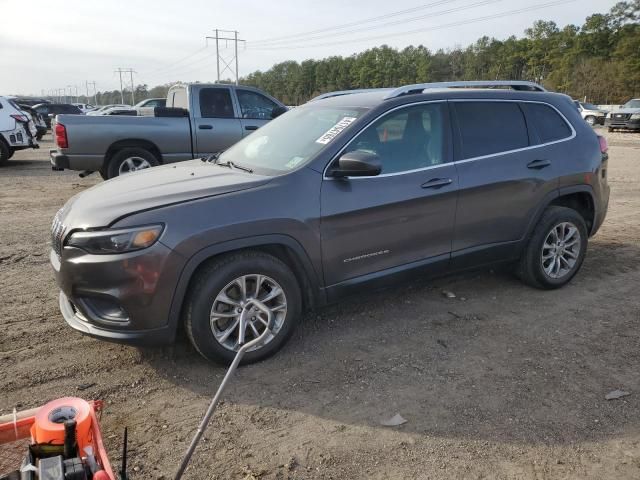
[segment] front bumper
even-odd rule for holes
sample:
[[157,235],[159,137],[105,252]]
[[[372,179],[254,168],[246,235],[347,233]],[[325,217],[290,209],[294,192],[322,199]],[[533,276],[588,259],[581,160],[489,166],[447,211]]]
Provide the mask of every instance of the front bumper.
[[60,310],[68,325],[82,333],[109,341],[140,345],[164,344],[171,343],[175,337],[176,326],[168,320],[178,275],[183,265],[182,257],[159,242],[148,249],[119,255],[93,255],[76,248],[64,247],[60,256],[54,251],[50,251],[50,259],[60,291]]
[[605,121],[605,127],[619,129],[631,130],[635,131],[640,130],[640,120],[626,120],[624,121],[608,118]]

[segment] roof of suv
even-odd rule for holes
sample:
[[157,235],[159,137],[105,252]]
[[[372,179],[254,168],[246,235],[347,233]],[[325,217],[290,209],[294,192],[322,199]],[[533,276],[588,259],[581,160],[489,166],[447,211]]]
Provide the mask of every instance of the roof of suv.
[[[372,108],[387,102],[395,104],[444,99],[466,99],[470,98],[481,99],[494,99],[540,101],[549,101],[565,95],[555,93],[532,91],[522,91],[492,88],[483,89],[479,88],[439,88],[437,89],[427,89],[420,93],[412,93],[388,99],[384,99],[389,93],[389,89],[383,89],[357,93],[334,96],[313,101],[314,104],[329,106]],[[572,100],[566,96],[567,102]]]

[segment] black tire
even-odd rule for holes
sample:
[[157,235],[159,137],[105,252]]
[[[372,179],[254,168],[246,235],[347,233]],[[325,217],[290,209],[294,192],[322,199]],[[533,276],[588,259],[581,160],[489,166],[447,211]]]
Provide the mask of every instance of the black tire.
[[125,148],[115,153],[110,159],[106,169],[107,178],[113,178],[119,176],[121,170],[121,166],[129,159],[142,159],[148,163],[150,167],[156,166],[160,163],[154,154],[144,148],[134,147]]
[[36,139],[37,141],[41,141],[44,136],[44,133],[40,133],[36,135]]
[[2,165],[6,164],[9,159],[13,156],[14,150],[9,147],[5,142],[4,140],[0,138],[0,165]]
[[[531,286],[542,289],[555,289],[566,285],[578,272],[586,255],[588,240],[587,228],[583,217],[576,211],[570,208],[557,206],[552,206],[547,208],[536,226],[520,259],[517,270],[518,277],[525,283]],[[575,259],[575,263],[561,278],[553,278],[546,273],[543,267],[542,252],[544,243],[554,227],[565,222],[576,227],[580,236],[579,241],[579,251]]]
[[270,341],[256,350],[246,352],[241,364],[248,364],[262,360],[276,353],[292,335],[300,319],[302,309],[301,290],[295,275],[285,263],[272,255],[255,251],[246,251],[226,255],[209,264],[200,271],[193,280],[185,303],[184,318],[185,329],[192,344],[203,357],[214,362],[226,365],[230,363],[236,355],[235,351],[224,346],[216,340],[210,324],[210,317],[214,301],[230,282],[244,275],[260,274],[266,276],[278,283],[284,293],[287,308],[280,328]]

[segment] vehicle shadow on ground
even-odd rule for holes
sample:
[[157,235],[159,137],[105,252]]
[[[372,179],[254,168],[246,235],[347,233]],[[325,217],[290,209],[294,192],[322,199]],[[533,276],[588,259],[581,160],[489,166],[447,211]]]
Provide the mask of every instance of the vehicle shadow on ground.
[[[590,440],[626,429],[640,429],[640,403],[637,394],[615,401],[604,400],[605,393],[618,388],[625,389],[640,384],[638,309],[633,300],[633,287],[640,279],[640,249],[637,245],[593,242],[584,268],[569,286],[555,291],[539,291],[523,285],[507,271],[480,271],[429,281],[418,281],[355,297],[306,315],[296,334],[279,354],[264,362],[239,369],[224,397],[233,403],[289,410],[325,418],[342,424],[377,426],[380,419],[399,413],[409,421],[400,428],[406,432],[438,436],[526,443],[565,444]],[[214,394],[225,370],[200,358],[184,339],[168,350],[142,350],[143,360],[169,381],[205,397]],[[611,293],[605,276],[620,275],[620,289]],[[454,292],[457,298],[446,298],[442,290]],[[607,269],[598,265],[606,257]]]

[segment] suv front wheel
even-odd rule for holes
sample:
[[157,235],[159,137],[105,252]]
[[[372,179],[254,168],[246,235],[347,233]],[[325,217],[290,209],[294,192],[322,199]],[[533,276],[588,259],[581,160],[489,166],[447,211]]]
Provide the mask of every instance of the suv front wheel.
[[243,358],[242,364],[252,363],[271,356],[280,349],[292,334],[301,314],[301,294],[296,277],[288,266],[276,257],[262,252],[248,251],[224,256],[208,265],[195,277],[187,299],[185,311],[185,325],[187,333],[196,350],[207,359],[224,364],[231,363],[239,347],[239,320],[243,314],[247,322],[245,342],[250,341],[262,334],[267,324],[267,309],[274,316],[274,325],[272,331],[261,344],[248,351]]
[[545,211],[538,223],[520,260],[517,272],[519,277],[526,283],[537,288],[548,289],[553,289],[561,287],[568,283],[576,274],[580,268],[586,255],[588,234],[584,218],[576,211],[567,207],[551,206]]

